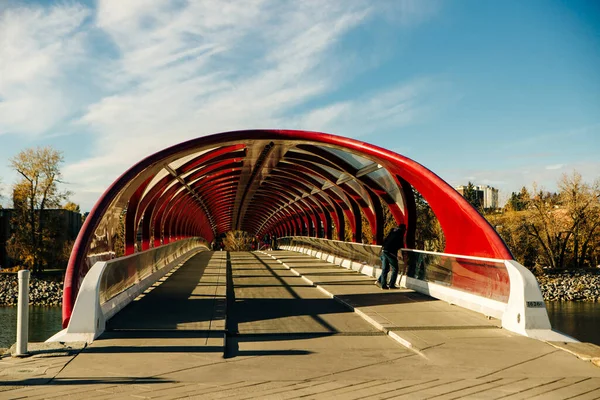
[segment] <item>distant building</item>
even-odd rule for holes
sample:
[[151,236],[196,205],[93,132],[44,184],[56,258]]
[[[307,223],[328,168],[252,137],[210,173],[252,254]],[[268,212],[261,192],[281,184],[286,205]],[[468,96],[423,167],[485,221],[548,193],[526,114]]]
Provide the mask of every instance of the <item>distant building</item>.
[[[52,220],[59,224],[57,231],[58,236],[51,239],[60,242],[65,242],[75,240],[82,225],[82,221],[81,214],[79,213],[63,209],[46,209],[44,212],[46,220]],[[14,215],[14,209],[0,209],[0,267],[5,268],[13,267],[12,260],[7,256],[6,246],[7,242],[15,231],[11,220]]]
[[[498,189],[485,185],[474,185],[473,187],[479,200],[482,205],[484,209],[497,209],[499,201],[498,200]],[[464,193],[468,186],[461,185],[454,188],[464,197]]]

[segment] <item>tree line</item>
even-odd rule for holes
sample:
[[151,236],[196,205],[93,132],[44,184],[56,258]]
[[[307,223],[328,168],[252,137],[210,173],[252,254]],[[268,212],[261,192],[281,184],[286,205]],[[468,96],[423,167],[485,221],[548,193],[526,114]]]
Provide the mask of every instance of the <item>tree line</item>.
[[[600,264],[600,177],[592,183],[584,182],[580,174],[575,171],[570,175],[565,174],[559,179],[556,192],[546,191],[535,184],[529,189],[524,187],[518,192],[511,193],[506,205],[500,209],[485,209],[471,181],[467,186],[463,195],[488,221],[500,235],[518,262],[530,269],[540,273],[544,268],[563,269],[594,268]],[[419,192],[413,190],[417,213],[415,249],[439,252],[443,252],[445,247],[445,238],[439,222],[427,202]],[[367,219],[363,215],[362,236],[363,242],[371,244],[372,236]],[[386,232],[397,223],[387,208],[383,206]],[[351,240],[351,232],[346,232],[346,240]]]
[[558,192],[549,192],[533,184],[531,189],[523,188],[518,192],[513,192],[506,205],[501,211],[484,213],[484,215],[505,241],[516,259],[522,264],[531,269],[547,268],[558,269],[583,268],[592,268],[600,265],[600,179],[596,179],[593,183],[584,182],[581,175],[575,171],[571,175],[565,174],[558,180]]
[[59,215],[47,211],[53,209],[64,209],[80,213],[79,206],[68,200],[72,193],[59,187],[62,182],[61,166],[64,160],[62,152],[48,146],[44,147],[31,148],[24,150],[9,160],[10,166],[18,175],[18,179],[12,186],[12,198],[13,204],[12,217],[10,223],[12,233],[6,243],[6,252],[13,261],[17,268],[26,268],[35,273],[49,267],[65,267],[73,244],[72,240],[65,240],[64,228]]

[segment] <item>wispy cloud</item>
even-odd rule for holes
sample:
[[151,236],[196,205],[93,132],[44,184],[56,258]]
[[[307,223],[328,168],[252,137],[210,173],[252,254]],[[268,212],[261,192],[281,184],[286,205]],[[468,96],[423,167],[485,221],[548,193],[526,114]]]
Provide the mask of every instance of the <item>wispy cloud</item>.
[[545,168],[548,170],[555,170],[562,169],[565,165],[566,164],[558,163],[560,164],[555,164],[546,166]]
[[400,128],[416,121],[429,111],[430,105],[427,100],[434,95],[438,84],[435,78],[422,78],[400,84],[390,88],[365,94],[362,98],[338,102],[314,109],[296,118],[291,118],[293,125],[299,128],[333,132],[337,131],[344,132],[344,135],[356,137],[364,136],[378,130],[383,130],[387,128]]
[[[559,140],[583,140],[582,137],[587,136],[597,136],[600,132],[600,123],[595,123],[589,125],[577,127],[561,131],[547,132],[540,134],[533,133],[526,135],[520,140],[504,141],[499,144],[502,148],[513,150],[523,148],[527,149],[536,148],[545,144]],[[548,153],[542,152],[533,154],[532,156],[543,157]],[[515,155],[514,157],[518,158],[520,155]]]
[[150,153],[184,140],[210,133],[236,129],[282,127],[329,131],[355,136],[368,134],[370,129],[404,125],[418,119],[427,108],[425,98],[434,94],[436,81],[426,76],[382,89],[374,89],[350,100],[325,100],[353,73],[348,63],[361,63],[354,53],[345,51],[340,44],[352,30],[377,18],[408,30],[432,17],[438,8],[437,2],[397,1],[370,2],[361,0],[283,2],[275,0],[205,1],[200,2],[121,0],[99,0],[94,9],[71,2],[47,6],[9,7],[0,11],[0,59],[12,61],[0,65],[0,133],[50,136],[72,131],[90,134],[88,156],[77,162],[67,160],[64,178],[73,184],[76,200],[86,204],[126,168]]
[[69,82],[69,73],[80,61],[84,54],[85,33],[79,30],[92,12],[83,6],[72,4],[45,8],[6,8],[0,15],[0,59],[4,61],[0,62],[0,133],[41,134],[67,117],[77,103],[76,96]]

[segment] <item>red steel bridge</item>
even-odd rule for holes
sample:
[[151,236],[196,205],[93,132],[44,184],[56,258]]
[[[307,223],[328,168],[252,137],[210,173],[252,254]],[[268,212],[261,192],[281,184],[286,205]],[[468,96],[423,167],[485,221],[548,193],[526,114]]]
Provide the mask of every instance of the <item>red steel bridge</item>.
[[[289,130],[247,130],[221,133],[186,141],[148,156],[123,173],[101,196],[87,218],[77,239],[69,261],[64,284],[63,327],[68,327],[83,280],[96,263],[124,257],[124,261],[97,275],[96,291],[105,300],[134,285],[140,277],[139,265],[168,263],[165,254],[173,249],[177,254],[188,249],[191,237],[208,244],[230,230],[241,230],[260,238],[267,234],[285,239],[281,243],[288,249],[317,253],[323,257],[336,254],[350,263],[370,264],[376,276],[377,254],[384,235],[384,213],[388,210],[398,224],[407,224],[405,252],[415,252],[416,212],[414,190],[421,194],[438,219],[445,237],[445,250],[438,254],[415,253],[415,264],[427,264],[430,273],[407,277],[406,283],[431,295],[435,284],[448,301],[459,304],[456,295],[447,291],[448,287],[466,293],[457,297],[479,296],[485,304],[469,298],[470,308],[501,319],[504,327],[523,334],[529,329],[550,329],[547,314],[535,278],[515,261],[502,239],[483,217],[456,191],[433,172],[411,159],[380,147],[356,140],[324,133]],[[360,243],[364,214],[372,231],[373,244]],[[346,254],[371,254],[371,258],[353,259],[340,253],[344,248],[349,250]],[[346,229],[351,229],[353,243],[343,242]]]

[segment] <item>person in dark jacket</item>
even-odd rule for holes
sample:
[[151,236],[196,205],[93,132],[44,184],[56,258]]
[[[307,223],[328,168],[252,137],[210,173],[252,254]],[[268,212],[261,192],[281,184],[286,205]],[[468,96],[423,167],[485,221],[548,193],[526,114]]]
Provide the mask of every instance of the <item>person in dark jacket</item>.
[[[398,251],[405,246],[404,242],[404,238],[406,231],[406,225],[401,223],[397,228],[393,228],[384,241],[380,258],[382,262],[382,271],[380,276],[376,283],[376,284],[383,289],[397,289],[396,282],[398,274]],[[391,267],[391,274],[389,284],[388,286],[387,277]]]

